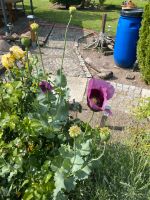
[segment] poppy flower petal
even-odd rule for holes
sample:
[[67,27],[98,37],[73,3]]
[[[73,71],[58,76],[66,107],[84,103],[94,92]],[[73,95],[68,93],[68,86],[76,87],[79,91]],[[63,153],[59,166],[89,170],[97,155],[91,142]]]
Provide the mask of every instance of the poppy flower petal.
[[105,107],[107,103],[107,100],[111,98],[113,96],[114,92],[115,91],[113,86],[105,81],[97,79],[90,79],[89,84],[88,82],[87,99],[87,103],[90,108],[94,111],[101,111],[105,110]]

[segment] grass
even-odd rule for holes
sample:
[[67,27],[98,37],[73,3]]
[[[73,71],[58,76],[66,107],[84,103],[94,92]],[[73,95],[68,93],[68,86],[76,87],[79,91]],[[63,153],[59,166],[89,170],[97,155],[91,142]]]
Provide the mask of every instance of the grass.
[[85,199],[92,200],[149,200],[150,196],[149,189],[150,189],[149,168],[148,162],[148,158],[140,156],[137,152],[132,150],[130,146],[118,144],[111,144],[107,146],[104,157],[100,160],[99,167],[94,170],[90,178],[83,182],[78,185],[76,191],[70,194],[71,198],[68,200],[87,200]]
[[[103,11],[99,11],[91,10],[92,11],[86,10],[78,10],[73,18],[72,23],[72,25],[76,25],[84,28],[91,29],[95,31],[100,31],[101,29],[101,21],[102,15],[103,13],[107,13],[107,27],[109,24],[112,28],[112,32],[115,33],[120,12],[121,7],[120,6],[122,0],[106,0],[105,5],[105,7]],[[33,1],[35,14],[36,16],[47,20],[51,22],[61,23],[65,23],[65,25],[68,21],[69,15],[68,10],[56,9],[53,6],[49,1],[50,0],[35,0],[37,1]],[[134,1],[138,7],[144,7],[145,3],[147,2],[143,1],[134,0]],[[25,0],[25,4],[26,6],[27,12],[30,12],[29,1]]]

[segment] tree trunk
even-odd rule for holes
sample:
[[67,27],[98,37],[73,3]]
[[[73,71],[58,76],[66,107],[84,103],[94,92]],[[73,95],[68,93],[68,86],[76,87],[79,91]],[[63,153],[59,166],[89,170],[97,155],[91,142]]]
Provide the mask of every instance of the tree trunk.
[[82,0],[81,3],[80,8],[84,9],[85,5],[85,0]]
[[68,0],[66,0],[66,4],[65,2],[66,6],[66,9],[69,9],[69,5],[70,6],[68,2]]

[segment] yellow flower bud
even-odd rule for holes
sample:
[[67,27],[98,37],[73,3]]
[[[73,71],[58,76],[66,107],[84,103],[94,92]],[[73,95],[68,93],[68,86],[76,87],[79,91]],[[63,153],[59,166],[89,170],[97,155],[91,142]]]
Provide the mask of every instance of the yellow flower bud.
[[32,23],[30,26],[31,30],[36,32],[39,28],[39,25],[36,23]]
[[15,59],[11,53],[9,53],[4,55],[3,54],[1,61],[3,66],[7,69],[11,68],[12,67],[13,67],[15,60]]
[[74,138],[75,137],[76,137],[81,134],[81,130],[80,127],[76,126],[78,125],[72,125],[74,126],[70,127],[69,132],[70,137]]
[[18,46],[14,46],[10,48],[10,51],[13,56],[16,60],[18,60],[22,59],[25,55],[25,51],[24,51]]
[[76,11],[76,7],[72,6],[70,7],[69,8],[69,12],[71,15],[75,13]]

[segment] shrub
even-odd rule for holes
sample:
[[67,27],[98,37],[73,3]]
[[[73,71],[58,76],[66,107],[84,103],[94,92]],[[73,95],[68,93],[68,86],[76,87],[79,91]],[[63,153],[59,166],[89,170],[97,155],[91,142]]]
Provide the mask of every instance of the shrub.
[[81,3],[83,1],[81,0],[50,0],[50,2],[55,3],[57,3],[62,4],[66,6],[66,9],[68,9],[70,5],[77,5]]
[[100,7],[101,6],[104,4],[105,0],[99,0]]
[[145,7],[143,16],[142,25],[140,31],[140,35],[138,43],[137,52],[137,57],[139,65],[143,78],[144,79],[146,83],[150,84],[150,13],[150,3],[148,3]]

